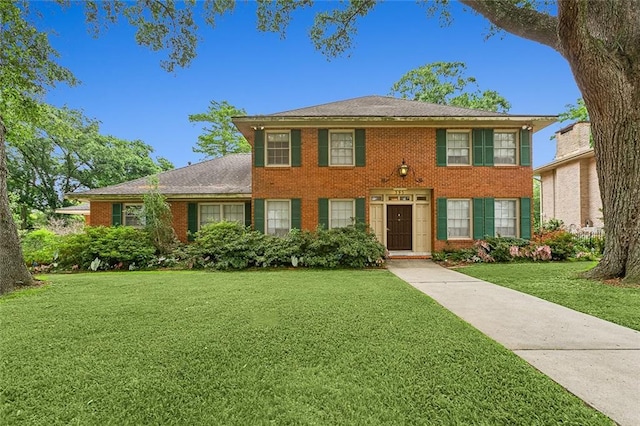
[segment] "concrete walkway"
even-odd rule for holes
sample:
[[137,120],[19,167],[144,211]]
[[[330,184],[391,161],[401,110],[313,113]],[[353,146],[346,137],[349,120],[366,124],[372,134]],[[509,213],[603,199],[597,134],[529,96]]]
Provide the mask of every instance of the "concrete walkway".
[[397,276],[433,298],[443,306],[482,332],[518,355],[591,406],[608,416],[620,425],[640,426],[640,332],[599,319],[526,294],[492,284],[439,266],[430,261],[412,260],[393,260],[388,262],[388,269]]

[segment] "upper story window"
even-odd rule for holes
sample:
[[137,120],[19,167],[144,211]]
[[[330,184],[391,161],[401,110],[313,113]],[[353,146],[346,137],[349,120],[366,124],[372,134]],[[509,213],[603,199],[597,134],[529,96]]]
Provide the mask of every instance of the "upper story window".
[[447,199],[447,237],[450,239],[467,239],[471,238],[471,202],[467,199]]
[[331,131],[329,139],[329,164],[333,166],[354,165],[354,133],[351,131]]
[[266,233],[270,235],[284,236],[291,230],[291,217],[290,200],[266,200]]
[[507,200],[503,199],[499,200],[497,198],[494,202],[495,230],[495,235],[503,237],[517,237],[517,209],[516,200]]
[[224,221],[235,222],[242,224],[244,223],[244,204],[237,203],[233,204],[199,204],[199,226],[200,228],[209,223]]
[[266,133],[266,165],[271,166],[286,166],[290,165],[290,133],[283,131],[270,131]]
[[446,147],[447,157],[447,165],[468,165],[471,163],[470,148],[470,144],[471,140],[469,131],[451,131],[447,133]]
[[124,204],[123,207],[123,219],[122,224],[125,226],[131,226],[137,228],[141,228],[145,226],[145,220],[144,215],[143,204]]
[[329,200],[330,207],[329,228],[343,228],[354,224],[355,212],[354,207],[355,205],[354,200]]
[[516,159],[517,151],[517,142],[516,133],[514,132],[494,131],[494,156],[493,160],[495,165],[515,165],[517,161]]

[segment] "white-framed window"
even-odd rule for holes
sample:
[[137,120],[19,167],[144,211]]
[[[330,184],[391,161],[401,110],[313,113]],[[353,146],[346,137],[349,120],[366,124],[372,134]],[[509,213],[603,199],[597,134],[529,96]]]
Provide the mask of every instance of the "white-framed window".
[[122,213],[123,217],[122,224],[125,226],[131,226],[137,228],[141,228],[145,226],[144,209],[144,204],[124,204]]
[[355,204],[354,200],[329,200],[329,228],[343,228],[354,224],[355,214]]
[[515,131],[494,131],[494,165],[515,165],[517,156],[517,137]]
[[237,222],[243,225],[245,221],[244,212],[244,204],[240,203],[220,203],[216,204],[208,203],[199,204],[199,229],[205,225],[211,223],[223,221]]
[[266,166],[286,166],[290,165],[290,132],[286,131],[268,131],[266,134],[266,147],[265,151],[266,157]]
[[291,208],[289,200],[266,200],[266,234],[280,236],[284,236],[291,230]]
[[467,165],[471,164],[471,135],[470,131],[463,131],[447,131],[447,139],[446,143],[447,151],[447,165]]
[[450,239],[471,239],[471,200],[467,199],[447,199],[447,237]]
[[341,130],[333,130],[329,132],[329,165],[334,166],[350,166],[354,165],[355,152],[354,133],[353,131]]
[[515,199],[495,199],[494,204],[495,230],[495,236],[508,237],[517,237],[517,203]]

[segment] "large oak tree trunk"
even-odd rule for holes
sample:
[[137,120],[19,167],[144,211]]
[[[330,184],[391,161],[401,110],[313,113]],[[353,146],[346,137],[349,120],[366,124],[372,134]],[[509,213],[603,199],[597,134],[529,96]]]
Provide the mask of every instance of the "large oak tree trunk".
[[636,0],[627,0],[583,2],[568,0],[560,3],[558,33],[563,53],[570,65],[586,104],[592,123],[592,132],[603,207],[606,246],[603,258],[589,275],[595,278],[623,277],[630,282],[640,282],[640,2]]
[[6,159],[5,128],[0,117],[0,294],[4,294],[11,291],[19,286],[32,284],[32,278],[24,263],[21,247],[18,237],[17,229],[11,213],[8,197],[7,180],[8,173]]

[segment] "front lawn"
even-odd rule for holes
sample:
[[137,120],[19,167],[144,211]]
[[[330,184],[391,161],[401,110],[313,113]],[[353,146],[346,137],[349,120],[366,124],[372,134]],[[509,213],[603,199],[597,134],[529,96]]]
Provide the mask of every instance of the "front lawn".
[[640,331],[640,286],[622,286],[617,283],[607,283],[579,278],[578,274],[595,266],[595,262],[553,262],[551,263],[514,263],[492,264],[477,264],[456,269],[458,271],[474,277],[535,296],[570,308],[585,313]]
[[156,425],[237,424],[518,424],[613,424],[609,419],[589,407],[503,347],[489,339],[415,289],[383,270],[361,271],[286,271],[230,273],[176,272],[98,273],[48,276],[52,285],[0,298],[0,392],[0,416],[5,424],[51,425],[56,424],[152,424]]

